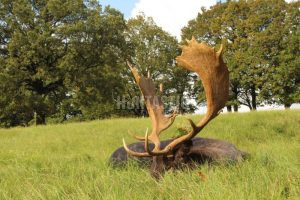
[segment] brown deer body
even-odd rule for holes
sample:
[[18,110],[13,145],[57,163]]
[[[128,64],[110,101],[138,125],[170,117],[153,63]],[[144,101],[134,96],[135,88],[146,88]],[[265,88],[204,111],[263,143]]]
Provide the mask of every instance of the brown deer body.
[[198,43],[194,38],[186,45],[182,47],[182,55],[176,58],[178,65],[190,71],[197,73],[201,80],[205,91],[207,102],[207,112],[201,121],[196,124],[191,120],[189,120],[192,130],[188,132],[184,135],[172,140],[160,141],[159,137],[161,133],[172,125],[176,116],[176,110],[169,116],[165,116],[163,103],[160,96],[156,92],[154,84],[149,74],[147,78],[140,76],[136,68],[127,63],[144,98],[145,102],[152,124],[152,129],[150,135],[146,133],[145,137],[133,136],[143,142],[131,144],[128,147],[123,139],[123,148],[118,149],[112,156],[112,163],[121,163],[127,160],[127,155],[136,157],[140,160],[145,161],[150,160],[146,158],[152,158],[151,169],[151,173],[155,178],[159,178],[164,171],[171,168],[175,169],[187,165],[194,163],[200,163],[204,161],[212,162],[215,161],[234,161],[241,160],[246,154],[236,149],[233,145],[223,141],[212,139],[194,138],[210,121],[216,117],[224,106],[228,98],[229,88],[229,73],[227,67],[222,58],[223,50],[223,45],[217,53],[214,49],[203,43]]
[[[183,167],[191,167],[203,164],[204,163],[233,163],[241,161],[247,157],[248,153],[239,150],[232,144],[225,141],[215,139],[195,137],[187,142],[178,147],[173,149],[169,156],[164,158],[161,164],[153,162],[151,157],[134,157],[129,155],[123,146],[114,151],[110,158],[110,162],[111,166],[116,167],[122,167],[126,165],[129,159],[132,159],[138,161],[138,163],[144,166],[151,166],[151,174],[154,176],[162,174],[166,170],[171,168],[176,169],[180,169]],[[145,153],[144,142],[138,142],[128,145],[128,148],[141,153]],[[172,140],[171,139],[167,140],[161,141],[161,147],[163,148],[167,146]],[[152,150],[154,149],[154,144],[149,144],[149,149]]]

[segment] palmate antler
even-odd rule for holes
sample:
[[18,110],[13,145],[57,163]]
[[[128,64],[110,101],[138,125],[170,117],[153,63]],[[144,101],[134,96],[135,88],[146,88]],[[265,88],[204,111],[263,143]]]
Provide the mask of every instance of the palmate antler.
[[[177,146],[195,137],[211,120],[217,116],[219,112],[225,105],[228,98],[229,88],[229,74],[228,69],[222,58],[223,48],[222,44],[218,53],[214,49],[203,43],[199,43],[193,38],[187,45],[182,47],[182,55],[176,58],[178,65],[186,69],[197,73],[201,80],[205,91],[207,102],[207,111],[203,119],[196,125],[195,125],[193,121],[189,119],[189,121],[192,127],[192,131],[174,140],[161,150],[159,138],[157,132],[152,132],[150,136],[146,134],[145,141],[145,153],[134,152],[128,149],[124,141],[124,147],[130,155],[143,157],[146,156],[153,156],[166,155],[172,151]],[[150,114],[153,109],[151,104],[146,104],[147,108],[152,121],[153,128],[156,125],[153,120],[152,114]],[[150,151],[148,143],[148,139],[155,143],[154,151]],[[143,88],[147,88],[146,84],[142,84],[137,81],[144,96],[147,94],[143,92]],[[133,72],[136,79],[138,81],[137,71]],[[155,121],[160,120],[157,117]]]

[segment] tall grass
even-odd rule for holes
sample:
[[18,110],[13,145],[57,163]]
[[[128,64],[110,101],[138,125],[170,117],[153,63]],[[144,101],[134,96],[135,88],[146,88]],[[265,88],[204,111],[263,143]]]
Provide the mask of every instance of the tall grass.
[[[194,170],[167,172],[162,180],[157,182],[150,177],[147,169],[141,169],[133,163],[124,169],[113,169],[108,166],[108,160],[112,152],[121,145],[121,140],[123,136],[128,143],[135,141],[127,135],[127,130],[131,130],[142,135],[150,124],[149,119],[117,119],[58,125],[53,125],[24,128],[0,129],[0,199],[150,199],[299,199],[300,193],[300,110],[290,111],[255,112],[240,114],[227,114],[221,115],[211,122],[200,134],[204,137],[223,139],[235,144],[238,148],[251,153],[251,158],[241,164],[229,166],[201,166]],[[177,135],[176,124],[164,133],[164,138],[171,137]],[[186,117],[178,117],[175,122],[179,127],[187,125]],[[192,116],[193,120],[198,121],[202,116]]]

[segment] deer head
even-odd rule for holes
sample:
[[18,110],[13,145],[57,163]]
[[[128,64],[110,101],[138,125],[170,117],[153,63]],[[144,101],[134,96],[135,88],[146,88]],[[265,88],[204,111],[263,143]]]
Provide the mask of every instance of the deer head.
[[[160,133],[172,125],[176,116],[176,112],[167,117],[164,114],[164,108],[160,96],[156,94],[156,92],[154,84],[150,77],[146,78],[138,74],[137,70],[128,63],[129,66],[144,97],[146,106],[152,123],[152,130],[150,136],[146,133],[145,137],[134,136],[139,140],[143,140],[145,144],[145,152],[143,153],[133,151],[129,149],[123,138],[123,144],[125,149],[129,155],[141,157],[153,157],[153,162],[151,168],[151,173],[154,177],[158,178],[163,170],[164,170],[166,161],[173,151],[175,149],[182,145],[181,149],[185,149],[185,145],[194,137],[213,119],[217,116],[219,112],[225,105],[228,98],[229,86],[229,73],[227,67],[222,58],[223,46],[216,52],[215,49],[210,47],[204,43],[198,43],[193,37],[186,45],[182,47],[182,55],[176,58],[178,65],[190,71],[197,73],[204,87],[207,101],[207,111],[204,117],[200,122],[196,124],[191,120],[189,119],[192,129],[184,135],[175,139],[164,148],[160,149],[160,141],[159,137]],[[155,146],[153,150],[150,150],[148,144],[150,140]]]

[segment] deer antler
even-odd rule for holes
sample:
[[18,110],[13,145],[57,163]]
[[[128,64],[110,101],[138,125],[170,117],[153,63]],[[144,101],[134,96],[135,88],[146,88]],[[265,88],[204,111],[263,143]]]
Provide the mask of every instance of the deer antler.
[[176,58],[178,65],[186,69],[197,73],[201,80],[204,87],[205,92],[207,101],[207,111],[203,119],[196,125],[195,125],[193,121],[189,119],[192,129],[189,133],[178,138],[174,140],[161,151],[156,151],[150,152],[148,145],[149,144],[145,144],[148,153],[154,156],[167,154],[179,144],[189,140],[196,136],[211,120],[217,116],[220,110],[224,107],[226,102],[228,98],[229,88],[229,74],[228,69],[222,58],[223,51],[224,49],[222,44],[218,52],[204,43],[198,43],[193,36],[192,40],[188,41],[188,45],[182,47],[182,55]]
[[[222,44],[218,53],[214,49],[203,43],[198,43],[193,37],[187,45],[182,47],[182,55],[176,58],[178,65],[186,69],[197,73],[201,80],[205,91],[207,102],[207,111],[203,119],[196,125],[193,121],[189,119],[193,131],[188,132],[187,134],[175,139],[164,148],[165,149],[160,150],[159,133],[169,127],[173,123],[166,123],[163,113],[163,107],[161,102],[159,109],[154,110],[151,102],[146,101],[146,105],[153,124],[153,128],[152,132],[148,138],[148,134],[146,132],[145,145],[146,153],[140,153],[129,150],[124,141],[124,147],[128,153],[134,156],[154,156],[165,155],[167,154],[178,145],[195,137],[211,120],[217,116],[219,112],[225,105],[228,98],[229,88],[229,73],[227,67],[222,58],[223,48]],[[150,93],[150,99],[154,98],[155,90],[153,83],[150,79],[146,79],[138,76],[137,70],[131,67],[131,69],[140,88],[144,96]],[[153,151],[149,150],[148,139],[154,143],[155,147]]]
[[[168,118],[164,114],[164,106],[160,96],[157,96],[155,86],[151,79],[149,73],[147,78],[139,75],[136,68],[132,66],[128,61],[127,63],[141,91],[144,98],[148,113],[151,119],[152,127],[152,131],[149,137],[147,132],[145,138],[137,136],[132,136],[139,140],[145,140],[145,144],[148,144],[148,140],[152,141],[155,145],[154,151],[160,150],[160,142],[159,137],[160,133],[171,126],[175,119],[176,115],[175,109],[172,114]],[[123,138],[123,144],[125,149],[130,155],[137,156],[151,156],[150,154],[146,153],[132,152],[127,146]],[[160,92],[162,92],[162,85],[160,85]]]

